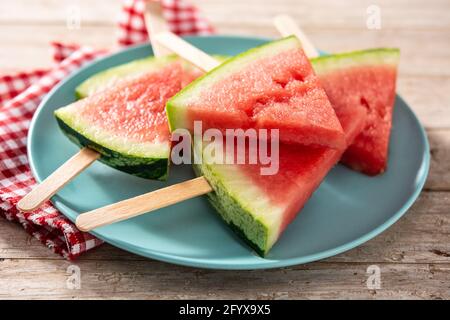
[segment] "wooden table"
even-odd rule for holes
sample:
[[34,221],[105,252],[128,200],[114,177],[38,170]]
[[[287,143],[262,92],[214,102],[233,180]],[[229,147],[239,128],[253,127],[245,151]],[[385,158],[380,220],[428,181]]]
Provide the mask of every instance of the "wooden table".
[[[431,170],[425,189],[415,204],[404,217],[386,232],[356,249],[320,262],[275,270],[234,272],[205,270],[176,266],[143,258],[106,245],[83,256],[75,262],[68,262],[55,255],[23,231],[20,226],[0,219],[0,298],[156,298],[254,298],[258,299],[311,298],[391,298],[450,299],[450,35],[450,2],[446,0],[346,1],[304,0],[255,0],[237,1],[215,0],[196,0],[221,33],[277,36],[270,23],[273,14],[287,12],[294,16],[317,46],[330,52],[377,46],[399,46],[402,51],[398,90],[413,108],[426,127],[431,144]],[[55,39],[90,44],[101,47],[112,46],[115,38],[115,21],[120,1],[102,0],[95,1],[85,0],[62,1],[56,0],[16,0],[0,2],[0,71],[4,72],[45,66],[51,64],[48,42]],[[369,30],[366,25],[367,7],[375,1],[381,9],[381,30]],[[67,7],[73,3],[81,8],[82,22],[80,30],[68,30],[66,26]],[[73,263],[81,269],[81,290],[72,290],[67,287],[67,269]],[[375,264],[381,269],[381,289],[367,289],[367,267]]]

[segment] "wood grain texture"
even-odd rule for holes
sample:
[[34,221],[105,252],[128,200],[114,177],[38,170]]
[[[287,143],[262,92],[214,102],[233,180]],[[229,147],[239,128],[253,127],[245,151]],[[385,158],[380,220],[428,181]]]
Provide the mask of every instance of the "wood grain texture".
[[[48,261],[38,260],[31,262],[24,260],[6,259],[0,262],[1,281],[8,284],[0,286],[0,299],[16,298],[39,299],[61,298],[72,299],[86,298],[95,299],[99,298],[126,299],[183,299],[188,298],[219,299],[332,299],[340,297],[353,298],[395,298],[428,299],[446,299],[450,297],[448,275],[450,264],[380,264],[381,278],[381,290],[369,290],[366,285],[367,277],[366,271],[369,264],[348,263],[344,264],[322,262],[275,270],[251,271],[239,272],[196,269],[177,266],[169,266],[164,263],[153,261],[129,261],[125,260],[116,262],[80,260],[74,264],[80,268],[81,278],[81,288],[77,290],[67,289],[66,282],[68,277],[67,268],[73,263],[65,261]],[[19,270],[25,271],[18,277]]]
[[[16,224],[0,219],[0,298],[69,298],[254,298],[258,299],[347,298],[377,298],[450,299],[450,41],[450,2],[446,0],[430,0],[425,3],[420,0],[378,0],[382,18],[380,30],[370,30],[366,28],[367,7],[375,2],[368,0],[327,1],[323,0],[282,0],[260,1],[195,0],[220,33],[277,37],[277,33],[271,24],[273,15],[285,13],[292,15],[315,45],[322,50],[334,52],[377,46],[395,46],[401,48],[401,63],[397,90],[412,107],[427,128],[431,147],[431,170],[424,191],[409,212],[386,232],[357,248],[329,259],[306,265],[274,270],[237,272],[215,271],[180,267],[146,259],[106,245],[87,253],[75,262],[64,261],[27,234]],[[119,11],[120,0],[78,0],[73,2],[54,0],[18,0],[0,2],[0,73],[51,65],[48,43],[53,40],[84,43],[98,47],[110,47],[115,45],[116,31],[114,21]],[[381,268],[381,290],[368,290],[365,283],[367,279],[366,268],[374,263]],[[82,290],[67,290],[67,267],[73,263],[81,268]],[[68,6],[73,3],[79,6],[82,19],[80,30],[67,30],[66,23]]]
[[[430,146],[431,159],[430,172],[426,183],[425,188],[429,190],[433,190],[450,191],[450,130],[429,130],[428,135]],[[450,118],[450,115],[446,116]],[[449,209],[448,213],[450,213]]]

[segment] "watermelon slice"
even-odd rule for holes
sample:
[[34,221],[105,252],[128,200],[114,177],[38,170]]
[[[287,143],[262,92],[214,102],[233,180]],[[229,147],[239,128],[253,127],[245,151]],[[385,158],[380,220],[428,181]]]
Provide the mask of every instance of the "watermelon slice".
[[243,128],[253,128],[280,129],[280,138],[282,142],[322,145],[340,149],[345,146],[345,138],[338,119],[308,60],[302,50],[300,42],[293,36],[257,47],[234,57],[192,83],[170,100],[166,106],[171,130],[183,128],[193,131],[193,120],[201,120],[203,129],[213,128],[226,129]]
[[370,175],[376,175],[385,171],[387,164],[389,139],[392,123],[392,118],[395,95],[397,68],[399,60],[399,49],[382,48],[320,57],[310,60],[313,66],[344,129],[347,121],[352,121],[352,114],[364,110],[368,113],[364,128],[355,140],[353,144],[348,147],[341,160],[347,166]]
[[[281,144],[279,151],[278,173],[274,175],[260,175],[261,165],[241,164],[243,165],[214,164],[210,152],[203,152],[203,163],[193,166],[198,175],[204,175],[215,191],[208,194],[208,198],[225,222],[259,254],[265,256],[289,224],[295,217],[320,184],[329,171],[341,157],[343,149],[339,150],[321,146],[309,146],[289,144]],[[365,119],[365,112],[353,114],[353,121],[347,122],[345,137],[350,144],[363,126]],[[197,143],[195,148],[198,153],[200,148]],[[203,143],[203,151],[208,144]],[[224,146],[224,155],[227,151]]]
[[[112,167],[140,177],[163,180],[167,178],[170,150],[170,135],[165,112],[165,102],[182,88],[183,72],[180,62],[173,58],[151,59],[152,68],[146,68],[147,72],[140,74],[135,74],[127,80],[121,80],[117,84],[102,90],[74,103],[55,111],[56,118],[61,129],[71,140],[80,146],[91,148],[98,151],[101,155],[100,161]],[[88,94],[98,89],[85,85],[82,94]],[[102,74],[104,78],[119,79],[122,74]],[[136,62],[134,66],[138,69],[149,60]],[[116,81],[109,81],[105,83],[112,83]]]

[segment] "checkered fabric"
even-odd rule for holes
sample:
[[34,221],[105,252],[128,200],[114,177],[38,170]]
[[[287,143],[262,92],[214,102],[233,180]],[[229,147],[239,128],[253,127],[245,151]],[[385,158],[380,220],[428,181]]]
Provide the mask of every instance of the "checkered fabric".
[[[80,231],[48,201],[41,208],[30,213],[19,212],[16,208],[17,203],[36,183],[31,174],[26,153],[26,141],[29,124],[34,113],[42,99],[58,82],[84,64],[99,56],[106,54],[106,50],[99,50],[75,44],[65,44],[54,42],[52,44],[55,66],[51,68],[0,76],[0,215],[23,226],[25,230],[55,252],[68,259],[73,259],[85,252],[100,245],[103,242],[89,234]],[[183,0],[164,0],[163,4],[164,14],[168,21],[172,30],[180,34],[192,33],[210,33],[213,29],[200,17],[196,8],[188,4]],[[146,41],[148,37],[143,20],[144,1],[140,0],[124,1],[121,19],[119,23],[120,34],[119,43],[125,45]]]
[[28,72],[20,72],[13,75],[4,75],[0,76],[0,105],[2,105],[9,100],[13,98],[23,91],[32,84],[48,72],[48,70],[39,69]]
[[[163,9],[163,14],[168,24],[171,31],[179,35],[185,35],[194,34],[201,35],[210,34],[215,31],[208,22],[201,15],[198,9],[194,6],[185,1],[175,0],[161,0],[161,5]],[[144,18],[145,2],[142,0],[126,0],[123,5],[123,9],[119,21],[119,43],[122,45],[129,45],[148,41],[148,35],[146,30]]]

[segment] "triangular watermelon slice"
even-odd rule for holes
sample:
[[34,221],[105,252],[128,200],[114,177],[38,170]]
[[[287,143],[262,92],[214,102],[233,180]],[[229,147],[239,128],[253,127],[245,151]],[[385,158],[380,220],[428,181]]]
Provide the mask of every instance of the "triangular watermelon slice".
[[[276,242],[291,221],[295,218],[329,171],[339,160],[343,151],[327,147],[317,146],[307,146],[288,144],[281,144],[279,151],[279,172],[273,175],[261,175],[260,169],[265,166],[248,164],[214,164],[210,152],[204,152],[202,164],[194,166],[198,175],[204,175],[215,191],[208,194],[209,200],[229,226],[248,244],[261,256],[265,256]],[[345,136],[349,144],[358,135],[365,121],[365,112],[354,114],[353,121],[347,122]],[[208,144],[204,142],[203,147],[205,151]],[[224,155],[228,151],[224,146]],[[197,141],[196,150],[200,149]]]
[[251,128],[279,129],[281,142],[322,145],[340,149],[345,146],[345,139],[342,128],[330,103],[297,39],[292,36],[250,50],[230,59],[204,76],[193,82],[168,102],[167,111],[170,127],[172,131],[178,128],[193,130],[193,121],[201,120],[203,129],[214,128],[222,129]]
[[[103,81],[94,82],[84,87],[87,91],[77,91],[88,93],[98,91],[90,96],[55,111],[56,118],[61,129],[71,140],[80,146],[91,148],[98,151],[101,155],[100,161],[117,169],[140,177],[163,180],[167,178],[171,142],[165,109],[165,102],[181,89],[184,76],[181,64],[175,57],[164,57],[146,61],[146,72],[141,74],[137,69],[135,74],[129,70],[125,73],[129,76],[129,80],[116,81],[124,75],[117,73],[107,74],[101,90],[95,84]],[[142,62],[138,62],[134,66],[142,67]]]
[[342,158],[341,162],[352,168],[370,175],[374,175],[384,172],[387,165],[389,140],[392,123],[392,118],[395,95],[397,68],[399,60],[399,50],[383,48],[360,51],[320,57],[310,60],[329,98],[344,129],[347,121],[351,121],[353,112],[360,112],[363,108],[367,113],[364,129],[347,149]]

